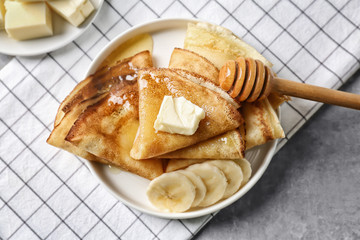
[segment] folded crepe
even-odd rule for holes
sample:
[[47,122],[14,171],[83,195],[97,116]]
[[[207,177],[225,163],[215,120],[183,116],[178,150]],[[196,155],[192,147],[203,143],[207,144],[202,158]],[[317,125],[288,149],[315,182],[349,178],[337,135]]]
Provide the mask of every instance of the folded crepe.
[[106,159],[112,164],[125,170],[131,172],[148,179],[153,179],[163,173],[163,167],[162,160],[158,159],[149,159],[141,161],[136,161],[130,157],[130,151],[138,129],[139,124],[138,115],[138,88],[136,78],[131,81],[121,81],[112,86],[108,95],[95,104],[88,107],[78,118],[70,130],[65,139],[77,147],[93,154],[99,157]]
[[186,70],[187,71],[201,75],[207,79],[208,79],[217,85],[219,85],[218,79],[219,71],[214,64],[207,59],[196,53],[189,50],[179,48],[175,48],[172,53],[169,64],[169,68]]
[[192,51],[197,53],[202,56],[203,56],[215,65],[219,70],[223,66],[225,62],[231,59],[235,59],[239,56],[252,58],[257,59],[261,61],[268,66],[270,67],[273,65],[254,48],[248,44],[243,41],[229,30],[223,27],[206,23],[200,22],[198,23],[189,23],[188,26],[184,43],[184,48]]
[[97,102],[103,98],[108,94],[104,93],[100,95],[83,101],[74,106],[70,110],[65,113],[60,122],[57,126],[55,126],[46,142],[54,146],[62,149],[74,154],[88,160],[103,163],[109,163],[104,159],[100,158],[82,149],[78,148],[65,140],[65,136],[66,137],[71,127],[81,113],[89,106]]
[[235,129],[237,130],[232,130],[225,133],[212,138],[201,142],[192,146],[172,152],[159,156],[160,158],[175,159],[217,159],[221,160],[232,159],[237,159],[244,158],[245,154],[245,147],[243,135],[240,129]]
[[103,163],[108,163],[108,161],[92,154],[64,140],[72,126],[82,112],[89,106],[94,104],[103,98],[106,97],[111,86],[127,76],[133,77],[138,69],[152,66],[152,60],[150,52],[146,51],[136,54],[135,56],[122,60],[116,65],[110,68],[104,68],[100,69],[79,83],[60,105],[56,117],[53,130],[47,140],[48,143],[54,146],[65,150],[91,161],[95,161]]
[[247,132],[246,137],[246,145],[247,149],[249,149],[260,144],[279,137],[284,137],[284,133],[276,113],[271,105],[267,99],[264,100],[245,104],[240,110],[245,119]]
[[[191,158],[202,159],[235,159],[244,158],[245,146],[245,127],[244,122],[238,129],[232,130],[216,137],[206,140],[195,145],[160,156],[162,158],[176,158],[187,159]],[[175,48],[171,56],[169,64],[169,68],[176,69],[176,71],[186,77],[187,73],[190,72],[194,74],[201,75],[205,80],[203,81],[209,81],[218,86],[218,78],[219,70],[208,60],[198,54],[188,50],[177,48]],[[226,94],[225,99],[229,100],[230,103],[234,103],[233,99]],[[220,89],[219,93],[224,95],[224,91]],[[219,90],[216,88],[211,88],[214,90]],[[236,103],[235,107],[239,107]],[[183,71],[179,71],[180,68]]]
[[[240,114],[234,105],[225,100],[219,93],[209,89],[206,85],[210,85],[217,89],[215,85],[189,73],[183,75],[174,70],[168,69],[160,69],[150,68],[152,69],[141,70],[138,72],[139,96],[139,128],[132,148],[130,154],[134,159],[144,159],[154,157],[192,145],[237,128],[242,124],[243,120]],[[160,131],[156,132],[153,126],[163,100],[164,96],[183,97],[205,110],[205,118],[200,121],[198,129],[193,135],[189,136],[178,134],[172,134]],[[220,88],[219,92],[223,92]]]
[[[217,68],[221,68],[227,60],[234,59],[240,56],[253,58],[261,61],[265,64],[270,67],[273,65],[252,47],[233,34],[230,30],[222,27],[205,23],[189,23],[184,44],[184,48],[200,55],[212,62]],[[284,100],[288,100],[288,98],[283,96],[272,95],[267,98],[272,101],[264,100],[263,102],[251,103],[243,103],[242,108],[245,108],[241,111],[245,117],[246,139],[246,149],[249,149],[254,146],[263,144],[270,140],[285,137],[284,133],[277,116],[274,111]]]
[[128,75],[134,74],[137,69],[139,69],[153,66],[152,61],[151,55],[149,51],[143,51],[123,60],[118,62],[115,66],[111,67],[104,66],[88,77],[84,80],[77,84],[70,94],[68,95],[60,105],[55,119],[54,126],[57,126],[66,113],[70,111],[72,107],[84,100],[97,96],[109,91],[109,90],[112,85],[120,80],[119,77],[125,77]]

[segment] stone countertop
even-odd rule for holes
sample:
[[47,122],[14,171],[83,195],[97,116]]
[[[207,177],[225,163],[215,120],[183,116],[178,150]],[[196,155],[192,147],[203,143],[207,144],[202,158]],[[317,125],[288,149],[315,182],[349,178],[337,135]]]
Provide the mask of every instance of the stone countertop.
[[[195,237],[195,239],[341,239],[360,239],[360,233],[360,130],[360,111],[327,105],[321,108],[289,141],[274,157],[264,175],[254,187],[242,198],[216,215]],[[358,71],[341,90],[360,94],[360,71]],[[12,58],[0,54],[0,69]]]

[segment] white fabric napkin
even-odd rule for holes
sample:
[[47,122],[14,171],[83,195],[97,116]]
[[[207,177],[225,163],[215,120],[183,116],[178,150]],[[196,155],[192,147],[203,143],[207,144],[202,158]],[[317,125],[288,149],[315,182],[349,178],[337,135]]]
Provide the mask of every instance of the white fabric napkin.
[[[65,47],[49,54],[30,58],[15,57],[0,72],[0,239],[117,239],[190,239],[214,216],[208,215],[200,218],[187,220],[166,220],[143,214],[122,204],[106,191],[91,175],[85,165],[75,156],[47,145],[45,141],[52,129],[54,117],[59,104],[70,91],[81,79],[83,72],[95,56],[111,39],[132,26],[156,18],[179,17],[195,17],[225,26],[252,45],[274,64],[274,70],[280,77],[330,88],[338,88],[359,68],[360,48],[360,2],[356,0],[344,1],[340,0],[294,1],[261,1],[209,1],[205,0],[157,1],[153,0],[131,1],[107,0],[104,4],[94,24],[80,37]],[[279,148],[317,111],[321,104],[295,98],[290,102],[282,105],[282,125],[286,133],[286,138],[280,141]]]

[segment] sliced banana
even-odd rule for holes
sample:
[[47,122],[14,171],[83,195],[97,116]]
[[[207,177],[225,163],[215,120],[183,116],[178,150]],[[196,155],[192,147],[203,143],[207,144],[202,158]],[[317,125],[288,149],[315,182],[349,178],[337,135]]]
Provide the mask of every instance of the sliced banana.
[[195,187],[195,189],[196,193],[195,198],[191,206],[191,207],[195,207],[199,205],[199,204],[204,198],[207,192],[206,186],[200,177],[194,173],[190,171],[184,170],[178,170],[177,172],[182,174],[189,178],[189,179],[193,184]]
[[241,184],[241,187],[245,185],[249,180],[252,174],[251,164],[250,164],[248,160],[244,159],[235,160],[235,162],[241,167],[243,174],[243,180]]
[[234,162],[230,160],[213,160],[208,162],[210,164],[214,165],[220,169],[224,174],[227,180],[228,185],[227,185],[223,198],[227,198],[231,196],[239,189],[241,184],[243,180],[243,175],[242,170],[240,166]]
[[201,177],[206,187],[207,192],[203,200],[199,203],[198,207],[205,207],[213,204],[220,200],[223,196],[227,186],[227,181],[225,176],[223,172],[217,167],[208,163],[202,163],[198,164],[192,165],[185,169],[192,172]]
[[182,174],[177,172],[173,172],[169,173],[165,173],[151,181],[148,187],[147,191],[147,195],[150,202],[156,207],[161,210],[171,212],[184,212],[190,208],[195,198],[196,192],[194,185],[189,178]]

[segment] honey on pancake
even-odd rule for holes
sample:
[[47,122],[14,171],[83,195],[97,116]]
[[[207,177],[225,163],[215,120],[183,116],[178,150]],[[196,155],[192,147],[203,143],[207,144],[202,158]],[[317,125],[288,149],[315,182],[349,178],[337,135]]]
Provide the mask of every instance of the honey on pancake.
[[152,53],[153,47],[153,40],[150,34],[141,34],[139,35],[134,37],[126,41],[109,54],[99,67],[100,68],[104,66],[114,66],[117,61],[122,60],[128,57],[130,57],[142,51],[149,50],[151,54]]

